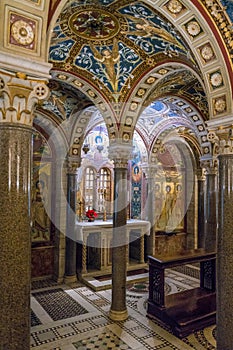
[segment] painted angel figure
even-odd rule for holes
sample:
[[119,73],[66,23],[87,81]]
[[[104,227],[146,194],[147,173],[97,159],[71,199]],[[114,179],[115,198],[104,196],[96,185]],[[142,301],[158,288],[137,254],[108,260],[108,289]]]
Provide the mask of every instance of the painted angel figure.
[[144,18],[136,18],[133,16],[129,15],[125,16],[127,17],[134,22],[136,22],[135,27],[137,29],[133,30],[125,31],[121,31],[122,34],[129,34],[141,37],[147,38],[149,37],[153,39],[156,35],[156,38],[160,37],[161,38],[165,41],[171,44],[173,44],[179,47],[184,49],[182,44],[166,30],[163,28],[158,27],[156,24]]
[[106,67],[103,70],[111,85],[115,93],[118,89],[118,80],[117,75],[118,77],[117,71],[115,65],[117,63],[120,61],[120,56],[118,48],[118,44],[116,39],[114,39],[113,44],[112,51],[109,50],[111,49],[103,49],[100,53],[91,43],[90,46],[92,51],[93,51],[95,59],[101,63],[101,64]]

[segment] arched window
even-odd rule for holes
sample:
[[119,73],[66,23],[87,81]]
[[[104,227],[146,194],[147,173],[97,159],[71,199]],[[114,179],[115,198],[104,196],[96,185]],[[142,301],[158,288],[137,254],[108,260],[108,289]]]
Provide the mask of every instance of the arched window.
[[85,168],[85,172],[83,178],[83,195],[85,203],[84,204],[84,210],[93,209],[95,206],[95,190],[96,186],[95,185],[96,173],[94,169],[90,167]]
[[111,187],[111,174],[109,169],[107,168],[101,168],[99,172],[98,181],[98,211],[102,214],[105,210],[109,215],[111,212],[111,192],[112,194]]

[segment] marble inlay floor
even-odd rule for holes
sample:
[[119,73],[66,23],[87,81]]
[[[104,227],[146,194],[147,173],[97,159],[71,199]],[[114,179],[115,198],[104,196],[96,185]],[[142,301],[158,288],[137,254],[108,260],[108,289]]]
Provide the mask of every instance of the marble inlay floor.
[[[31,339],[31,348],[37,350],[86,350],[90,349],[107,350],[113,349],[128,350],[197,350],[216,349],[215,344],[215,333],[216,327],[212,326],[197,332],[183,339],[176,338],[169,330],[150,320],[146,316],[146,309],[148,293],[148,281],[144,282],[139,282],[127,286],[127,305],[129,316],[127,320],[123,322],[114,322],[108,318],[108,315],[111,303],[111,290],[104,290],[96,292],[81,284],[77,284],[70,287],[66,285],[55,286],[52,284],[37,285],[38,289],[33,289],[31,301],[32,316]],[[194,288],[199,285],[199,281],[191,272],[189,276],[178,271],[172,270],[167,270],[166,279],[166,294],[175,293],[182,290]],[[66,301],[64,304],[59,298],[55,300],[56,296],[53,290],[58,290]],[[81,306],[85,312],[73,314],[72,309]],[[38,295],[42,293],[44,299],[42,304],[40,299],[34,297]],[[54,304],[51,304],[50,292],[53,296]],[[46,309],[46,299],[50,306]],[[71,311],[68,312],[62,308],[66,308]],[[51,305],[53,305],[54,310],[52,312]],[[54,321],[54,313],[57,317]]]

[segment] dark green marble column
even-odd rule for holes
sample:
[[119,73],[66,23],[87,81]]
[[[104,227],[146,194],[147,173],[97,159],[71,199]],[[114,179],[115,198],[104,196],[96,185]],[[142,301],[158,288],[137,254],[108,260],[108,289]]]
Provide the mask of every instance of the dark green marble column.
[[146,237],[146,251],[145,253],[146,257],[146,261],[148,255],[154,255],[155,251],[155,218],[154,197],[154,189],[155,179],[154,175],[156,170],[156,168],[148,167],[146,172],[147,188],[147,205],[146,209],[147,215],[147,219],[150,223],[151,224],[150,231],[150,235]]
[[126,304],[126,275],[128,255],[127,257],[128,248],[128,241],[126,235],[127,213],[127,167],[130,147],[122,145],[121,147],[115,147],[111,152],[112,158],[114,161],[114,202],[113,225],[112,250],[112,298],[109,316],[112,320],[119,321],[127,319],[128,315]]
[[30,349],[30,290],[31,268],[30,200],[31,168],[31,159],[32,129],[29,127],[5,123],[0,123],[0,228],[0,243],[1,247],[0,254],[0,343],[0,349],[9,350],[25,350]]
[[198,190],[198,248],[204,248],[204,243],[205,225],[205,177],[203,174],[203,169],[199,169],[197,170]]
[[209,252],[216,251],[217,227],[217,164],[216,160],[206,161],[206,197],[205,220],[205,228],[204,249]]
[[233,305],[232,301],[233,291],[233,154],[219,155],[219,201],[218,219],[219,223],[217,245],[217,350],[231,350],[233,347],[233,338],[232,334],[233,324]]
[[65,277],[64,279],[65,283],[73,283],[77,281],[76,264],[77,245],[76,240],[75,234],[76,212],[77,183],[77,172],[80,162],[75,161],[71,159],[68,160],[67,179],[67,209],[66,214],[67,212],[66,233],[66,249],[65,272]]
[[44,83],[34,78],[29,78],[26,74],[21,72],[6,74],[1,70],[0,77],[0,350],[30,350],[30,298],[31,276],[31,229],[30,225],[31,217],[31,178],[32,156],[32,133],[33,113],[35,105],[49,96],[49,89]]

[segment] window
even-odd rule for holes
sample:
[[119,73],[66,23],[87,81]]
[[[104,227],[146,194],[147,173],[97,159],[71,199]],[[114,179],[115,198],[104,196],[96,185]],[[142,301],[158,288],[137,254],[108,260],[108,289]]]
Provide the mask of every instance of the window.
[[89,167],[88,166],[85,170],[85,175],[84,173],[83,181],[84,207],[85,211],[89,209],[95,208],[96,209],[94,205],[94,200],[95,196],[94,195],[95,181],[96,176],[95,175],[95,171],[93,168]]
[[98,187],[98,211],[102,213],[105,211],[108,213],[111,213],[111,174],[109,169],[107,168],[101,168],[99,172]]

